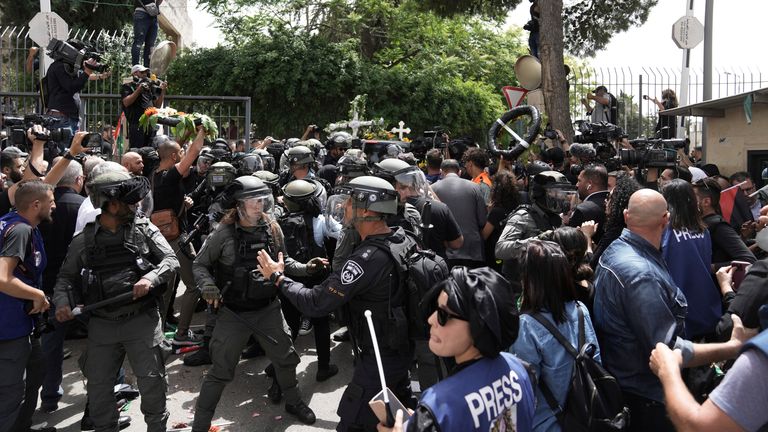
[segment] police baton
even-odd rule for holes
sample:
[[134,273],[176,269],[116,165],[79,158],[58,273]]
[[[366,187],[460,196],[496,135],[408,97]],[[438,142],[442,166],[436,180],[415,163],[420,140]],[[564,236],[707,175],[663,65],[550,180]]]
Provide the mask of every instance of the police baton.
[[72,314],[76,316],[98,309],[114,304],[124,302],[124,301],[133,299],[133,291],[123,293],[114,297],[81,307],[76,307],[72,309]]
[[365,310],[364,314],[367,321],[376,358],[381,385],[384,404],[385,404],[386,418],[385,426],[389,427],[393,427],[395,422],[389,398],[389,391],[387,387],[380,351],[372,319],[372,312],[369,310]]

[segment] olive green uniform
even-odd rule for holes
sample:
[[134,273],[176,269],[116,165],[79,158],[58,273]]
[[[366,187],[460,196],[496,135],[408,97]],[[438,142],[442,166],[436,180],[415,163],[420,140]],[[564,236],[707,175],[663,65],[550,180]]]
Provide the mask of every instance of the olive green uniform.
[[113,388],[123,358],[127,356],[136,377],[141,397],[141,409],[150,432],[165,431],[169,414],[166,408],[167,379],[161,345],[163,341],[162,321],[158,306],[158,300],[162,293],[153,290],[165,287],[179,266],[176,256],[157,228],[145,218],[136,218],[133,223],[121,225],[115,233],[100,226],[98,218],[73,239],[54,288],[54,302],[58,305],[91,304],[132,290],[134,284],[143,278],[153,283],[149,294],[135,301],[131,300],[92,311],[88,330],[87,350],[79,360],[87,382],[87,388],[90,404],[90,415],[97,431],[118,431],[118,413],[116,409]]

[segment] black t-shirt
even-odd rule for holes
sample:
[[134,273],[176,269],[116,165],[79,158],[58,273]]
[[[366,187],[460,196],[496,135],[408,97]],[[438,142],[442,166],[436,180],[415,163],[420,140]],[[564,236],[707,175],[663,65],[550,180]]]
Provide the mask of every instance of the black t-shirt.
[[[134,103],[129,106],[124,106],[124,110],[127,120],[132,124],[137,125],[140,117],[146,109],[153,106],[154,97],[151,92],[146,91],[142,91]],[[121,88],[121,100],[134,92],[138,84],[134,82],[127,84],[123,84]]]
[[184,190],[183,177],[175,166],[170,169],[163,171],[154,172],[152,182],[154,211],[168,209],[172,209],[178,215],[182,206],[185,193]]
[[32,227],[25,223],[18,223],[7,231],[3,242],[2,251],[0,251],[0,256],[5,257],[18,257],[22,262],[26,259],[26,255],[30,245],[32,236]]
[[[440,256],[446,259],[446,248],[443,242],[456,240],[462,235],[461,230],[451,211],[444,203],[436,201],[430,200],[431,206],[431,218],[430,223],[432,227],[424,237],[426,246]],[[424,222],[424,205],[427,199],[422,197],[415,198],[411,197],[407,201],[416,207],[422,216],[422,222]]]
[[7,214],[11,210],[12,206],[9,196],[8,189],[4,189],[0,194],[0,216]]

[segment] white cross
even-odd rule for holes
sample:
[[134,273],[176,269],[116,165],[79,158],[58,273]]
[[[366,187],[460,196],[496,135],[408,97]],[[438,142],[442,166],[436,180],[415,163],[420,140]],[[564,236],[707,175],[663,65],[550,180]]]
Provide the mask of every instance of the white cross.
[[403,135],[406,134],[410,134],[411,130],[410,128],[404,128],[405,124],[405,122],[401,120],[398,124],[399,128],[394,127],[389,131],[392,132],[390,133],[397,134],[400,141],[404,140],[403,139]]
[[359,114],[356,107],[354,107],[352,112],[353,116],[351,120],[337,123],[332,123],[328,126],[328,130],[332,131],[340,129],[352,129],[352,138],[358,138],[358,132],[361,127],[371,126],[376,125],[383,125],[384,121],[383,118],[376,120],[359,120]]

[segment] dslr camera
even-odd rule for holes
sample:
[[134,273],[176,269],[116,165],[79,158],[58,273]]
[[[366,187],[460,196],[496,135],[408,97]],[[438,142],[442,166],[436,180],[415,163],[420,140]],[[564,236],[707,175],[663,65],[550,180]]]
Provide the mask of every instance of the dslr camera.
[[49,57],[55,60],[60,60],[72,67],[74,73],[84,68],[85,61],[94,59],[97,63],[86,65],[90,69],[102,73],[108,71],[108,65],[100,63],[103,55],[93,48],[77,40],[64,41],[53,38],[49,43],[47,47]]

